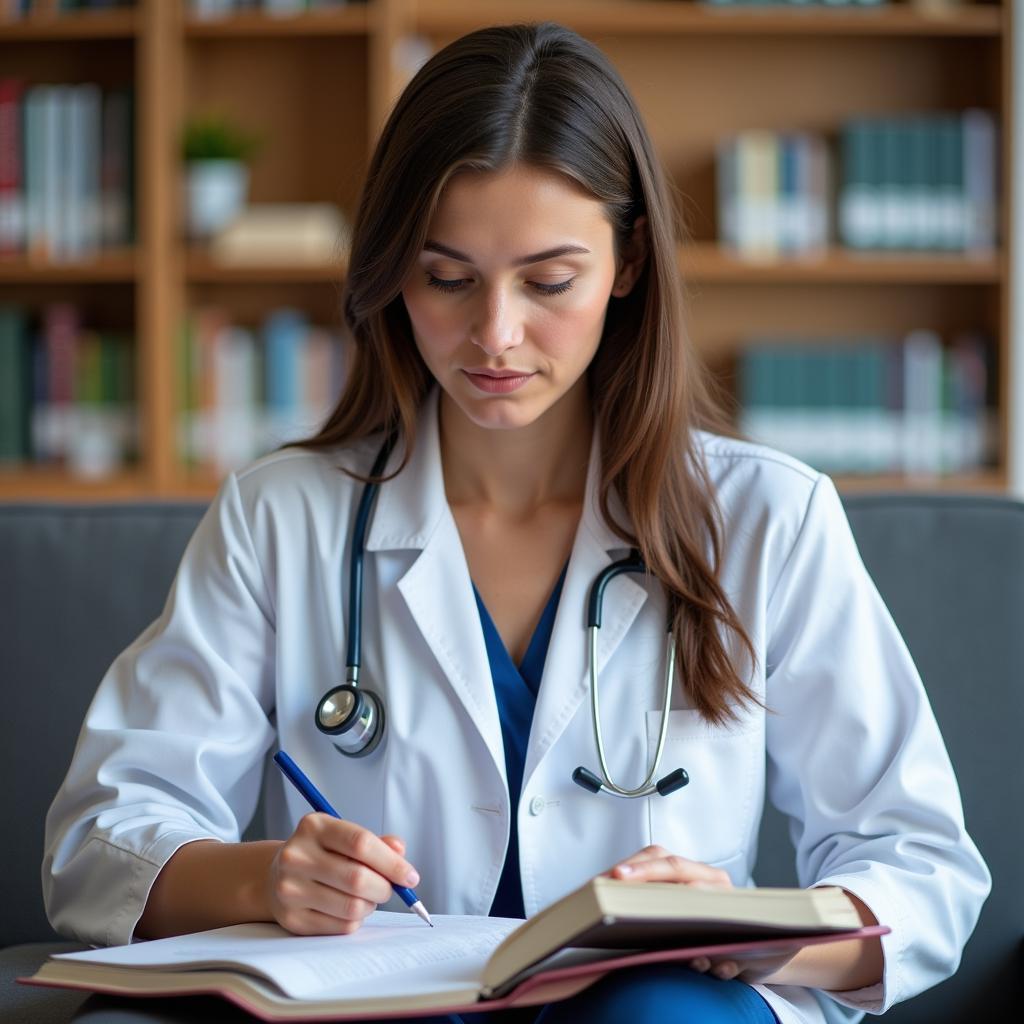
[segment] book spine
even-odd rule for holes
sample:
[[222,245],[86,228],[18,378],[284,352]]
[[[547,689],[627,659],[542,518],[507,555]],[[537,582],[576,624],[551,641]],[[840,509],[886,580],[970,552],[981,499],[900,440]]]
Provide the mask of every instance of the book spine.
[[102,245],[110,247],[128,246],[133,241],[132,216],[132,123],[131,94],[125,90],[114,90],[103,95],[101,117],[100,170],[100,233]]
[[23,87],[21,81],[3,77],[0,81],[0,258],[21,253],[25,245],[26,223],[24,191],[22,115],[23,105]]
[[26,314],[16,306],[0,306],[0,464],[19,463],[29,455],[30,387],[30,353],[28,345]]
[[968,252],[982,255],[994,253],[996,245],[997,204],[996,199],[997,177],[997,130],[994,116],[987,110],[972,108],[962,114],[963,162],[963,174],[965,205],[964,245]]

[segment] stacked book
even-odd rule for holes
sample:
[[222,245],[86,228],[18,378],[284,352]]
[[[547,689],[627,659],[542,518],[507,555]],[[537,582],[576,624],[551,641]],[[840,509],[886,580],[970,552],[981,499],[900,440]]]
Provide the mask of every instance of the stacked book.
[[283,444],[315,433],[336,403],[345,379],[345,347],[338,332],[310,323],[301,311],[284,307],[275,310],[256,328],[232,323],[227,312],[218,306],[195,308],[186,319],[179,337],[180,379],[179,450],[186,465],[222,475]]
[[719,241],[739,254],[752,257],[772,257],[783,254],[803,254],[819,252],[827,246],[831,233],[831,171],[829,151],[823,137],[807,133],[778,133],[766,131],[748,131],[726,140],[718,146],[716,167],[719,231]]
[[0,78],[0,257],[25,256],[53,261],[76,260],[96,256],[102,248],[128,246],[134,239],[133,90],[103,90],[94,83],[28,85],[16,78]]
[[342,7],[367,0],[191,0],[191,12],[196,16],[202,18],[220,17],[246,11],[259,11],[272,16],[285,16],[302,13],[309,10],[323,10]]
[[855,250],[926,250],[988,255],[995,251],[997,235],[997,126],[992,112],[973,107],[957,114],[941,112],[899,117],[850,119],[841,126],[837,162],[825,138],[816,134],[748,131],[722,141],[717,148],[716,177],[720,241],[741,256],[770,258],[782,255],[820,252],[832,239]]
[[823,471],[833,473],[895,473],[927,476],[976,470],[990,464],[995,456],[994,344],[980,333],[963,333],[945,344],[935,331],[921,329],[897,340],[882,338],[851,338],[815,340],[773,337],[751,338],[739,355],[738,388],[741,407],[739,427],[747,437],[792,454]]
[[701,0],[706,6],[725,7],[806,7],[812,6],[823,7],[875,7],[887,4],[891,0]]
[[841,137],[842,181],[838,198],[838,230],[841,243],[856,249],[950,250],[990,255],[995,249],[997,212],[997,127],[992,112],[970,108],[960,113],[941,113],[899,118],[858,118],[845,123]]
[[135,349],[133,339],[123,332],[95,330],[83,324],[79,310],[69,303],[54,303],[44,308],[37,322],[24,308],[12,305],[0,306],[0,465],[15,466],[30,462],[60,466],[76,476],[101,477],[115,472],[138,456],[134,377]]

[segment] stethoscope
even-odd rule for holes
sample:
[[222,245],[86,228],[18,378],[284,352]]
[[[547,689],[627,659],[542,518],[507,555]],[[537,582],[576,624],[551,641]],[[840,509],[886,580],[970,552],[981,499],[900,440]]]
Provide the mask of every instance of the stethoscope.
[[[352,757],[365,757],[375,750],[383,738],[386,718],[383,702],[377,694],[359,685],[361,654],[361,624],[365,538],[379,486],[378,478],[382,473],[395,441],[393,434],[380,449],[362,493],[354,526],[350,568],[346,682],[329,690],[320,700],[314,713],[317,729],[329,736],[339,752]],[[646,574],[647,568],[635,548],[629,557],[607,566],[592,583],[588,601],[589,671],[592,721],[602,778],[582,765],[573,770],[572,781],[593,793],[605,792],[624,798],[646,797],[656,793],[666,796],[688,784],[689,779],[685,770],[680,767],[654,782],[666,742],[675,658],[675,645],[670,631],[668,637],[661,720],[653,762],[643,782],[635,788],[622,787],[612,780],[607,765],[599,713],[598,660],[597,646],[605,587],[615,577],[626,572]]]

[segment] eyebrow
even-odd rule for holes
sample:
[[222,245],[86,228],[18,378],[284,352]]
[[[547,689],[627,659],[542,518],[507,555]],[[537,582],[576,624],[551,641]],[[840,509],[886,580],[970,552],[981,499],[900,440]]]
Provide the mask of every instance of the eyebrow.
[[[590,254],[590,250],[578,245],[566,244],[554,248],[513,260],[513,266],[521,266],[543,261],[567,254]],[[471,258],[467,255],[433,240],[427,240],[424,245],[424,251],[430,251],[445,255],[461,262],[472,263]]]

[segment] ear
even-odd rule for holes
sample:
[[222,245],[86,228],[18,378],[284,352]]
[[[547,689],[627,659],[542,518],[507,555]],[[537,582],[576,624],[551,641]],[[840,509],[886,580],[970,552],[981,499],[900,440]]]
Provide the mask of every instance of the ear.
[[648,254],[647,216],[643,215],[635,219],[631,236],[619,260],[611,296],[622,298],[629,293],[643,270]]

